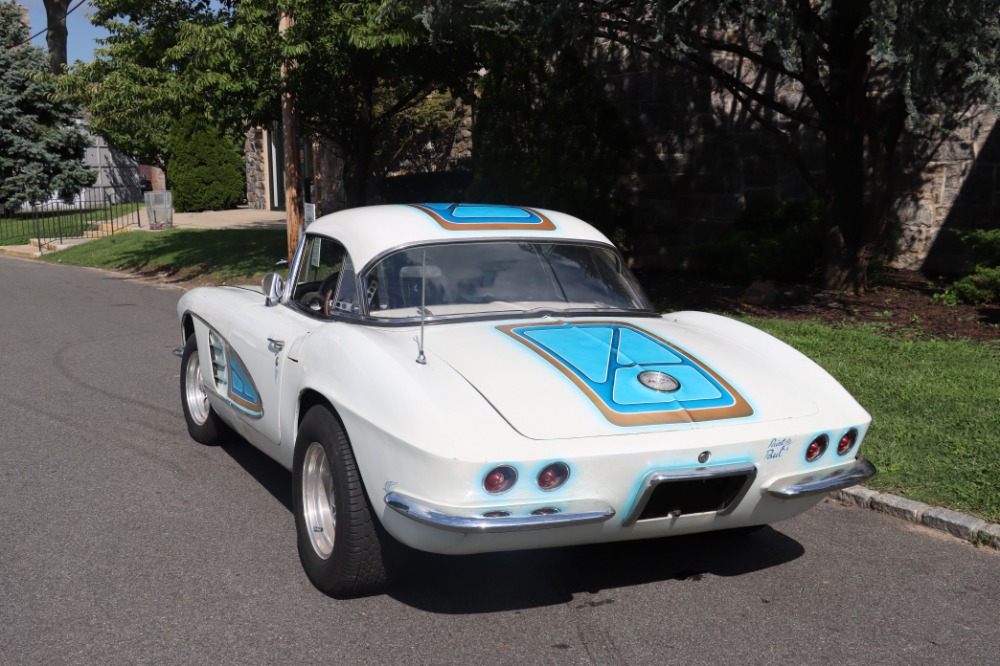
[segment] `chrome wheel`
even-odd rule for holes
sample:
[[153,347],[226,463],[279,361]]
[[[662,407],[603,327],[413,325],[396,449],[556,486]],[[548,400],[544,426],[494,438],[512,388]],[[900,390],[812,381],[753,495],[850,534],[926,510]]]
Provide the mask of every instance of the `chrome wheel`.
[[207,422],[210,412],[210,406],[201,371],[198,352],[195,351],[189,355],[185,369],[185,400],[191,419],[198,425],[203,425]]
[[311,405],[302,418],[296,438],[292,469],[292,499],[299,557],[306,575],[319,590],[336,597],[358,596],[375,592],[389,584],[402,563],[402,553],[397,542],[382,528],[369,505],[360,474],[350,443],[339,420],[326,405]]
[[329,559],[333,552],[335,538],[336,516],[336,503],[329,460],[324,447],[316,441],[310,443],[305,455],[302,471],[302,503],[305,528],[314,551],[323,560]]

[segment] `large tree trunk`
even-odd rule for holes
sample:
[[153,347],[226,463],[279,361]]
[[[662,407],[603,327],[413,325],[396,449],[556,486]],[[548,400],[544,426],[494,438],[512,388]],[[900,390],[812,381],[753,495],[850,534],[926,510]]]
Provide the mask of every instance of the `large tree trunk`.
[[51,72],[55,74],[61,74],[67,62],[67,39],[66,14],[71,0],[44,0],[47,23],[47,46],[49,54]]
[[904,128],[907,115],[905,102],[900,95],[887,101],[881,110],[869,114],[868,147],[869,162],[871,166],[869,221],[863,231],[859,249],[859,257],[866,267],[862,288],[866,288],[868,272],[872,265],[884,259],[887,251],[887,243],[894,199],[892,183],[896,150]]
[[865,182],[864,131],[859,125],[853,123],[828,129],[826,140],[825,222],[826,232],[824,254],[824,286],[829,289],[844,290],[859,288],[859,276],[866,272],[867,267],[859,265],[859,246],[865,224],[864,189]]
[[368,205],[368,189],[371,176],[374,147],[374,99],[375,77],[368,73],[362,83],[364,94],[359,105],[352,138],[353,149],[349,153],[344,171],[344,180],[346,203],[349,208]]
[[355,151],[347,156],[344,169],[344,182],[346,205],[350,208],[368,205],[368,193],[372,161],[372,144],[370,128],[358,128],[356,134]]
[[866,166],[865,159],[865,119],[869,110],[867,96],[871,62],[869,32],[864,26],[870,12],[869,4],[852,0],[834,0],[831,12],[831,28],[829,42],[830,83],[828,108],[823,119],[823,130],[825,134],[825,171],[826,228],[824,286],[829,289],[844,290],[860,290],[866,288],[869,259],[860,253],[862,239],[868,224],[864,203]]

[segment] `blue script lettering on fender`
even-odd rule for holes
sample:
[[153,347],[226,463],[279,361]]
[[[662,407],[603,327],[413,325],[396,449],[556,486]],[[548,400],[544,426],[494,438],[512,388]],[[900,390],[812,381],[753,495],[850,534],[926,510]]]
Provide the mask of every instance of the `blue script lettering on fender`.
[[781,439],[773,438],[770,443],[767,451],[765,455],[765,459],[776,459],[781,457],[785,451],[789,449],[791,445],[791,438],[783,438]]

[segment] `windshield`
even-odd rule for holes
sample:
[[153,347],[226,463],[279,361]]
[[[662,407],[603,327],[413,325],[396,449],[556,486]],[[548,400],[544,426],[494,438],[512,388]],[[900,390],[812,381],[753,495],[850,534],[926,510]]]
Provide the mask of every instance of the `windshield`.
[[369,316],[386,319],[419,318],[422,305],[427,316],[477,315],[481,314],[550,311],[647,311],[651,309],[641,290],[622,263],[619,255],[610,247],[569,243],[548,243],[505,241],[442,244],[401,250],[386,256],[368,270],[363,278],[363,287]]

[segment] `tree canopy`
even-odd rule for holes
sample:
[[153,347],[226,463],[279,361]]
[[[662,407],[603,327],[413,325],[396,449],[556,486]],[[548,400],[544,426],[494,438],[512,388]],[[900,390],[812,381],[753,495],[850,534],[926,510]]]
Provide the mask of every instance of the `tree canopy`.
[[[894,0],[580,0],[340,0],[214,3],[207,0],[96,0],[96,20],[112,33],[92,64],[77,66],[67,80],[94,116],[94,126],[120,148],[155,162],[162,159],[171,121],[187,113],[198,113],[226,128],[277,120],[279,96],[284,89],[295,92],[304,130],[337,143],[348,157],[344,175],[348,205],[365,204],[373,174],[384,173],[378,157],[395,153],[379,142],[399,140],[395,120],[439,90],[466,91],[480,68],[518,59],[504,49],[536,49],[546,65],[531,76],[555,73],[559,55],[570,44],[592,54],[621,48],[652,61],[668,62],[707,75],[761,127],[779,137],[824,202],[825,284],[834,289],[865,289],[869,272],[890,242],[899,148],[907,132],[948,133],[978,108],[1000,108],[1000,0],[921,2]],[[799,151],[804,134],[816,137],[823,154],[821,177],[814,178]],[[277,19],[282,12],[296,18],[294,25],[280,36]],[[498,91],[516,81],[499,73],[493,83]],[[297,65],[283,78],[279,65],[293,60]],[[552,89],[540,84],[532,94],[552,95]],[[493,145],[501,155],[508,149],[500,142]],[[543,132],[564,131],[554,123]]]
[[[475,69],[466,44],[450,42],[432,45],[414,4],[397,0],[374,0],[278,3],[250,0],[220,5],[200,0],[96,0],[95,21],[111,33],[91,64],[77,64],[62,82],[65,91],[91,111],[95,128],[120,149],[162,166],[167,153],[167,136],[173,119],[192,113],[234,130],[252,125],[268,126],[280,117],[279,97],[282,90],[295,91],[302,128],[315,137],[333,139],[349,157],[344,176],[349,205],[365,204],[369,180],[378,173],[377,156],[394,154],[380,145],[394,119]],[[282,36],[278,33],[279,12],[288,12],[296,21]],[[282,78],[281,62],[294,61],[296,65]]]
[[48,71],[47,56],[43,50],[25,43],[29,31],[22,21],[20,8],[14,2],[0,2],[0,204],[7,206],[46,200],[54,193],[68,199],[93,182],[96,174],[83,165],[82,160],[89,140],[76,124],[73,108],[55,99],[54,88],[42,74]]
[[806,165],[798,151],[800,131],[814,131],[824,144],[824,179],[814,184],[826,203],[825,284],[831,288],[865,288],[870,267],[886,244],[893,199],[893,182],[899,143],[907,127],[929,133],[950,131],[979,106],[1000,107],[1000,0],[927,2],[900,0],[725,0],[709,3],[692,0],[597,0],[587,3],[551,0],[534,5],[536,23],[602,40],[670,60],[712,77],[757,123],[784,138],[797,165]]
[[226,114],[226,106],[219,103],[222,96],[239,93],[224,85],[212,86],[201,77],[193,76],[190,70],[191,57],[177,51],[179,36],[184,26],[194,23],[220,21],[225,14],[225,9],[213,10],[208,2],[173,2],[168,0],[95,0],[93,22],[107,29],[110,35],[101,41],[91,62],[71,64],[68,74],[58,78],[58,85],[66,98],[87,109],[91,119],[91,128],[103,136],[119,150],[144,162],[165,168],[171,128],[176,120],[193,113],[208,117],[215,111]]

